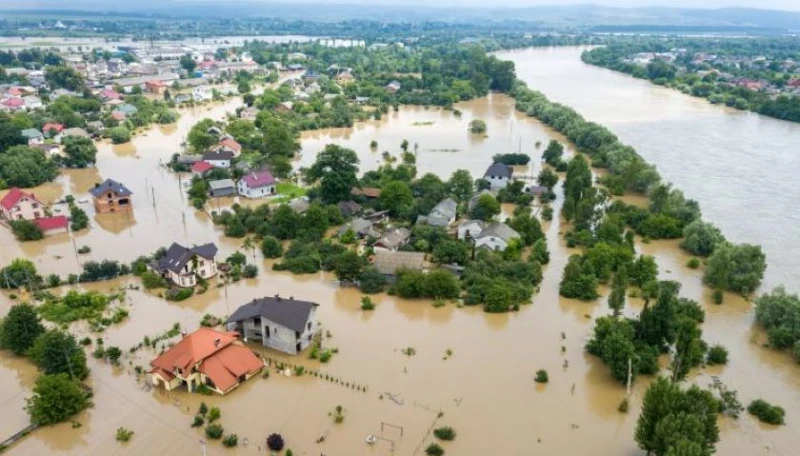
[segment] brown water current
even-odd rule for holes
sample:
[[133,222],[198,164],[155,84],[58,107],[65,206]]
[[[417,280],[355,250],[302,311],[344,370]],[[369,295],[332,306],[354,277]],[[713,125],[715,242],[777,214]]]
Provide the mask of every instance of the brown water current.
[[[202,430],[189,427],[200,400],[221,408],[224,431],[238,434],[240,447],[229,451],[216,442],[207,443],[207,454],[258,454],[268,434],[280,431],[295,454],[339,456],[392,454],[386,440],[371,446],[364,441],[369,433],[394,441],[396,455],[420,455],[433,438],[428,433],[432,426],[451,425],[459,432],[455,441],[442,444],[450,455],[639,455],[632,434],[648,378],[640,378],[634,386],[629,414],[616,412],[626,390],[611,378],[606,367],[582,351],[596,317],[609,313],[604,298],[590,304],[558,297],[558,282],[570,251],[558,237],[563,228],[557,220],[544,223],[552,260],[544,269],[544,280],[533,301],[518,312],[498,315],[452,304],[436,309],[428,301],[408,301],[385,295],[375,296],[376,310],[367,313],[360,309],[361,294],[353,288],[340,288],[332,275],[323,273],[299,276],[271,271],[272,260],[255,259],[262,270],[258,278],[210,290],[180,303],[171,303],[145,291],[127,290],[124,306],[130,309],[129,319],[97,335],[126,352],[120,368],[90,359],[95,406],[75,418],[82,426],[73,430],[70,422],[36,431],[13,448],[10,454],[129,455],[201,455]],[[127,349],[170,328],[175,322],[192,332],[206,313],[224,317],[251,298],[279,293],[320,303],[320,320],[332,337],[324,337],[323,346],[339,350],[326,365],[305,356],[289,357],[249,344],[255,350],[368,387],[364,393],[310,376],[284,377],[273,371],[267,380],[256,376],[223,398],[148,390],[134,372],[134,366],[145,366],[157,353],[145,348],[128,355]],[[208,218],[182,201],[177,178],[158,165],[175,153],[189,128],[202,117],[221,118],[241,103],[233,100],[221,105],[184,112],[177,125],[153,128],[127,146],[100,145],[97,169],[65,172],[57,182],[36,189],[37,195],[50,202],[72,192],[80,200],[94,183],[108,177],[122,181],[134,191],[134,214],[99,218],[91,212],[92,228],[76,236],[76,246],[89,245],[93,252],[79,260],[112,258],[127,261],[174,241],[186,243],[217,242],[223,258],[241,246],[241,240],[223,238]],[[433,172],[445,178],[460,167],[479,177],[497,153],[522,150],[539,157],[534,143],[560,137],[545,126],[514,111],[512,99],[499,95],[458,105],[462,118],[438,109],[407,108],[351,129],[305,133],[298,166],[309,165],[323,145],[332,142],[357,150],[364,170],[377,167],[383,150],[398,157],[402,139],[417,145],[419,174]],[[663,277],[683,282],[683,295],[702,302],[707,312],[703,338],[729,347],[731,361],[728,367],[698,370],[690,379],[706,386],[713,374],[738,391],[743,402],[759,397],[786,406],[789,425],[779,428],[763,426],[744,414],[738,421],[720,419],[722,434],[718,455],[795,454],[800,442],[790,423],[800,414],[800,369],[788,356],[760,347],[764,337],[753,327],[751,304],[729,294],[721,307],[711,304],[709,291],[701,285],[701,273],[684,267],[687,258],[673,242],[654,242],[639,246],[643,252],[657,256]],[[0,354],[0,437],[9,435],[27,423],[21,406],[37,374],[29,362],[4,352]],[[35,243],[18,244],[6,230],[0,230],[1,263],[20,255],[33,259],[41,272],[65,274],[79,270],[71,239],[66,234]],[[487,136],[479,139],[467,133],[467,124],[475,117],[487,121]],[[133,277],[86,287],[106,291],[139,281]],[[135,431],[132,441],[121,445],[113,437],[118,426]],[[533,382],[536,369],[548,369],[551,381],[544,387]],[[346,421],[336,425],[328,414],[338,405],[344,406]],[[540,59],[552,74],[569,61],[549,58]],[[5,314],[13,301],[0,294],[0,314]],[[641,309],[640,301],[631,298],[625,311],[631,314]],[[83,323],[70,328],[81,337],[90,333]],[[402,426],[404,434],[388,426],[381,432],[381,422]],[[415,347],[414,357],[400,353],[405,347]],[[372,138],[380,143],[376,152],[368,148]],[[732,114],[716,110],[717,117]],[[661,135],[654,123],[652,135]],[[533,173],[541,167],[534,159]]]

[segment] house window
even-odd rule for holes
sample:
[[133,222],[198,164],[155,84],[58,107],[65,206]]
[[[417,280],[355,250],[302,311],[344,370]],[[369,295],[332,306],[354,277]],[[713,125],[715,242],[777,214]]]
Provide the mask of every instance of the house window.
[[253,323],[260,326],[261,324],[261,319],[260,317],[256,317],[253,319]]

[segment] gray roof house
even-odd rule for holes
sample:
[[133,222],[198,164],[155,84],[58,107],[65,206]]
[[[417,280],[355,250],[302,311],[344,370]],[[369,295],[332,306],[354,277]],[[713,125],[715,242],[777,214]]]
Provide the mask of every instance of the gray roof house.
[[389,251],[385,250],[377,250],[373,259],[373,264],[378,271],[383,275],[392,276],[396,275],[397,271],[404,269],[422,271],[424,267],[424,262],[425,254],[421,252]]
[[119,105],[116,109],[116,111],[122,112],[126,115],[130,115],[134,114],[139,111],[138,110],[135,106],[126,103],[126,104]]
[[319,304],[307,301],[296,300],[292,297],[286,298],[276,294],[274,297],[266,297],[254,300],[239,307],[228,319],[225,324],[228,331],[238,331],[244,341],[253,340],[260,340],[265,347],[291,354],[298,354],[312,344],[314,337],[321,329],[316,317],[316,313]]
[[188,248],[174,242],[162,258],[149,266],[151,268],[180,287],[193,287],[196,283],[197,277],[204,279],[212,278],[217,272],[215,258],[219,248],[213,243]]
[[217,197],[234,196],[236,193],[236,187],[234,181],[231,179],[221,179],[209,182],[210,193],[212,197]]
[[432,226],[442,227],[446,228],[455,221],[457,213],[457,204],[452,198],[447,198],[439,203],[433,208],[428,216],[419,216],[416,224],[425,223]]
[[376,231],[373,227],[373,222],[366,219],[360,218],[352,221],[342,226],[338,229],[337,233],[340,237],[349,230],[352,230],[358,238],[371,237],[376,237],[380,236],[380,232]]
[[21,131],[22,136],[25,137],[28,141],[35,140],[43,140],[44,136],[42,132],[34,128],[29,128]]
[[504,223],[498,222],[488,224],[479,234],[473,236],[475,240],[475,248],[483,247],[496,251],[504,251],[512,240],[522,238],[517,232]]
[[497,189],[504,188],[507,186],[513,175],[513,169],[511,166],[501,163],[496,162],[491,165],[484,174],[483,178],[488,181],[492,189]]
[[63,138],[70,137],[78,137],[91,138],[91,135],[85,130],[81,128],[75,127],[74,128],[70,128],[63,130],[62,135]]
[[407,244],[411,236],[410,230],[401,227],[388,232],[372,246],[376,249],[383,249],[393,251],[395,251],[399,248]]
[[121,197],[132,196],[132,191],[123,184],[112,179],[107,179],[101,183],[96,185],[89,190],[89,193],[96,198],[101,198],[105,193],[112,192]]

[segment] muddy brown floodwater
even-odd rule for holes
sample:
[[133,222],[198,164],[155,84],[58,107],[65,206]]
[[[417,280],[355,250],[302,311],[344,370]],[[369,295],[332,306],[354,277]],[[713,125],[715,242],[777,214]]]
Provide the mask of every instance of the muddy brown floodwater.
[[[570,253],[559,238],[560,222],[544,223],[552,259],[534,301],[514,314],[484,314],[481,309],[449,305],[436,309],[427,301],[409,301],[382,295],[373,298],[377,305],[373,312],[362,312],[358,290],[339,287],[333,276],[323,273],[299,276],[271,271],[271,261],[258,258],[260,277],[209,291],[180,303],[172,303],[142,291],[128,290],[124,305],[130,309],[130,318],[100,334],[107,344],[127,349],[170,328],[176,322],[191,332],[205,313],[223,316],[254,297],[279,293],[320,302],[320,320],[332,337],[324,339],[323,346],[339,350],[327,365],[303,356],[288,357],[250,345],[267,356],[302,365],[368,388],[364,393],[310,376],[253,378],[223,398],[148,390],[134,373],[134,366],[144,366],[157,353],[146,348],[126,355],[120,368],[90,359],[95,406],[76,417],[79,429],[67,423],[36,431],[13,448],[13,454],[181,454],[202,454],[201,431],[189,427],[200,400],[221,408],[223,427],[239,436],[240,447],[229,451],[214,441],[207,444],[208,454],[259,454],[269,433],[280,432],[296,455],[391,455],[391,440],[397,455],[420,455],[431,440],[430,428],[449,424],[459,432],[456,441],[444,445],[449,455],[587,455],[591,454],[640,455],[632,436],[647,378],[636,381],[630,414],[616,412],[626,389],[612,380],[606,367],[582,351],[595,318],[609,313],[604,298],[588,304],[558,297],[558,281]],[[121,180],[135,191],[133,216],[99,220],[93,213],[91,230],[77,237],[75,244],[92,246],[91,258],[129,260],[170,242],[218,242],[223,258],[241,246],[241,240],[225,239],[209,220],[183,203],[175,177],[158,166],[177,150],[189,127],[203,117],[221,118],[241,102],[233,100],[210,109],[185,112],[177,125],[155,128],[126,146],[101,145],[96,170],[66,172],[57,182],[35,190],[48,201],[72,192],[80,199],[95,181],[109,177]],[[357,150],[364,170],[376,167],[382,150],[398,156],[401,139],[417,144],[419,173],[433,172],[444,178],[460,167],[480,176],[496,153],[522,150],[538,157],[535,142],[564,139],[536,121],[515,113],[511,99],[499,95],[458,105],[463,117],[435,109],[403,108],[380,121],[361,124],[352,129],[305,133],[299,167],[313,162],[314,154],[331,141]],[[728,295],[723,306],[713,306],[698,272],[684,267],[686,258],[674,242],[653,242],[640,248],[657,257],[664,277],[682,281],[684,296],[702,301],[707,313],[705,340],[726,345],[732,354],[728,367],[697,372],[691,379],[705,385],[717,374],[746,400],[761,397],[787,407],[789,421],[800,414],[799,370],[789,357],[761,348],[762,335],[753,328],[750,303]],[[722,433],[719,455],[794,454],[800,439],[789,425],[775,430],[744,416],[736,422],[721,418]],[[27,421],[21,406],[36,376],[28,361],[2,353],[0,357],[0,402],[3,406],[0,434],[9,435]],[[32,258],[42,272],[65,274],[79,269],[69,236],[19,245],[4,229],[0,235],[3,264],[20,255]],[[467,123],[475,117],[486,120],[489,136],[479,139],[467,134]],[[137,282],[129,278],[86,286],[104,291]],[[122,445],[113,439],[118,426],[136,432],[131,442]],[[339,404],[345,409],[345,423],[335,425],[329,414]],[[537,369],[548,369],[551,381],[545,386],[533,382]],[[369,447],[364,440],[371,433],[388,439]],[[81,337],[89,333],[84,324],[74,324],[70,329]],[[6,313],[12,302],[5,294],[0,299],[0,312]],[[642,302],[630,300],[626,312],[640,311]],[[377,153],[368,148],[372,138],[380,142]],[[400,353],[405,347],[415,347],[414,357]],[[389,426],[381,430],[381,422],[403,427],[403,432]]]

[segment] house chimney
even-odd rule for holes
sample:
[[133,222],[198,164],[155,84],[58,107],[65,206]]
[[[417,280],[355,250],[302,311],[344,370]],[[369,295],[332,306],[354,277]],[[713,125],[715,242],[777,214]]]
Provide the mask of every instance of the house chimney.
[[182,330],[181,333],[181,338],[185,338],[187,334],[188,333],[184,330]]
[[217,347],[220,345],[221,341],[221,339],[220,338],[216,338],[214,341],[214,346]]

